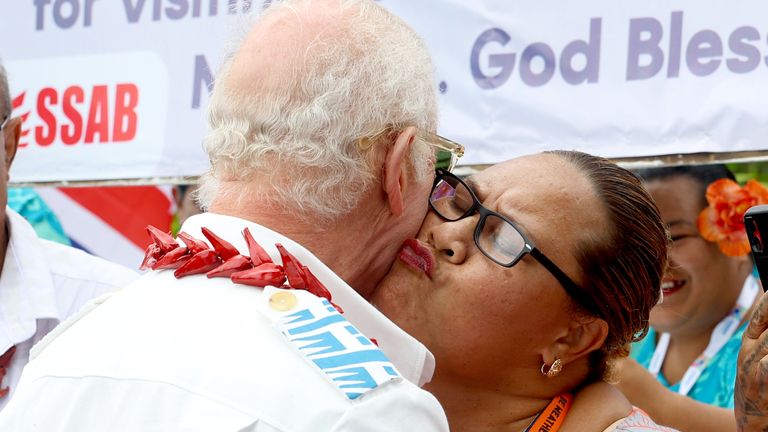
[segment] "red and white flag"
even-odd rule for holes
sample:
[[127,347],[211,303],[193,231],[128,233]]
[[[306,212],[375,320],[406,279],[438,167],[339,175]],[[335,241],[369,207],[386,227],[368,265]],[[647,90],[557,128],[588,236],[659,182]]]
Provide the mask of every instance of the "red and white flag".
[[42,188],[35,189],[59,218],[66,233],[70,238],[74,246],[79,247],[93,254],[137,270],[143,258],[145,247],[150,241],[144,228],[149,224],[169,230],[175,207],[170,186],[117,186],[112,187]]

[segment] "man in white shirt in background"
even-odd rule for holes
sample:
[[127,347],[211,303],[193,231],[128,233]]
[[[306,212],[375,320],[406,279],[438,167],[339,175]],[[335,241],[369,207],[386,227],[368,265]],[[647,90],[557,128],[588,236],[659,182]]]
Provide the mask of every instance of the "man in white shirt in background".
[[0,64],[0,149],[3,163],[0,174],[0,206],[6,210],[0,213],[0,409],[1,411],[13,396],[23,368],[27,362],[31,347],[53,329],[57,324],[76,312],[89,300],[124,286],[138,278],[139,274],[121,266],[90,255],[80,250],[39,238],[30,224],[7,206],[7,186],[10,168],[16,152],[21,129],[21,118],[11,118],[11,102],[5,69]]
[[[147,264],[158,263],[177,248],[186,261],[180,268],[154,271],[76,319],[70,320],[36,348],[14,401],[0,417],[1,431],[200,431],[235,432],[448,431],[445,416],[435,397],[417,387],[432,378],[434,359],[427,349],[378,312],[366,299],[389,268],[403,242],[416,234],[427,209],[427,197],[432,184],[436,147],[451,146],[435,135],[437,114],[432,62],[423,41],[401,20],[370,0],[290,0],[272,5],[249,31],[239,48],[220,69],[209,107],[210,131],[204,144],[212,165],[201,186],[202,201],[210,212],[190,217],[181,230],[201,240],[205,227],[235,247],[183,246],[161,238],[162,251],[149,248]],[[292,268],[315,276],[330,292],[323,298],[302,289],[248,286],[228,277],[207,278],[202,273],[176,279],[173,274],[203,264],[205,255],[217,266],[241,255],[246,265],[257,261],[241,233],[246,227],[275,263],[284,265],[291,287],[311,283],[291,276],[287,259],[275,249],[278,242],[301,263]]]

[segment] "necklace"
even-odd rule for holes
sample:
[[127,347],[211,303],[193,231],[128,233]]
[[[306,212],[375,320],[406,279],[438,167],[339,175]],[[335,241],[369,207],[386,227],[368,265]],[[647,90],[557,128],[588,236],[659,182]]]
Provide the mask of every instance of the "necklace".
[[[759,291],[759,287],[753,276],[749,275],[745,281],[735,306],[731,312],[713,329],[709,343],[703,353],[699,355],[687,369],[680,382],[678,393],[682,395],[687,395],[701,375],[709,363],[735,333],[754,301]],[[650,362],[648,369],[652,375],[658,376],[667,353],[671,337],[669,333],[662,333]]]
[[242,232],[248,251],[248,256],[241,255],[237,248],[205,227],[200,228],[212,246],[181,231],[177,236],[184,242],[183,246],[171,235],[149,224],[146,229],[152,241],[147,247],[140,270],[174,269],[175,278],[204,273],[208,278],[217,277],[231,278],[232,282],[260,287],[272,286],[281,287],[284,282],[288,283],[287,288],[305,290],[321,298],[325,298],[342,315],[344,310],[332,302],[332,295],[314,274],[279,243],[275,244],[282,261],[282,265],[275,264],[268,253],[255,240],[247,227]]
[[554,432],[558,431],[565,419],[567,413],[573,401],[573,395],[569,393],[565,393],[555,397],[534,419],[530,425],[523,432]]

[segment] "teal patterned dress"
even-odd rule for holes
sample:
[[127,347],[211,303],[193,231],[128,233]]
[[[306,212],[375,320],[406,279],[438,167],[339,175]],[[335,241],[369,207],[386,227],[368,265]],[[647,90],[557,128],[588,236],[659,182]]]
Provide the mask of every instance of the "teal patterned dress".
[[[745,321],[711,361],[701,375],[688,394],[688,396],[698,401],[719,407],[730,408],[734,407],[734,388],[736,375],[737,359],[743,334],[747,327],[749,321]],[[643,367],[648,368],[656,346],[657,333],[652,327],[647,336],[642,340],[632,345],[631,357],[638,361]],[[673,391],[677,392],[680,383],[671,385],[660,372],[656,378],[666,387]]]

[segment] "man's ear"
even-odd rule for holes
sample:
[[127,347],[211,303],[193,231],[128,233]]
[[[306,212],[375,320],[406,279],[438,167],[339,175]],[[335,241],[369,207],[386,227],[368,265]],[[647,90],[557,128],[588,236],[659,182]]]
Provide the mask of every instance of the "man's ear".
[[6,173],[8,173],[15,156],[18,147],[18,143],[21,135],[21,130],[22,122],[20,117],[15,117],[10,119],[2,131],[4,135],[5,158],[4,163],[5,163]]
[[607,338],[609,329],[608,324],[602,319],[594,317],[586,317],[582,318],[577,318],[571,321],[560,337],[547,347],[543,355],[545,364],[551,365],[558,357],[562,362],[564,367],[571,362],[601,348]]
[[406,169],[411,147],[416,136],[417,131],[415,127],[411,126],[402,130],[397,136],[393,145],[386,155],[384,163],[383,184],[384,193],[386,194],[390,210],[395,217],[399,217],[404,212],[404,203],[403,194],[407,179],[407,174]]

